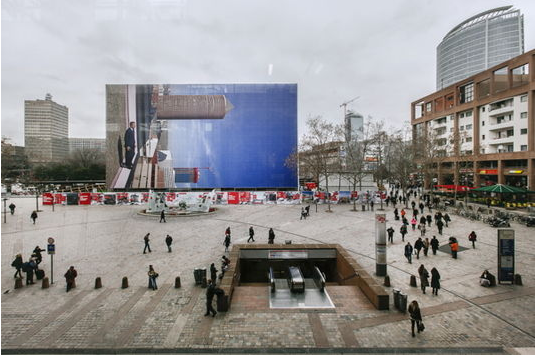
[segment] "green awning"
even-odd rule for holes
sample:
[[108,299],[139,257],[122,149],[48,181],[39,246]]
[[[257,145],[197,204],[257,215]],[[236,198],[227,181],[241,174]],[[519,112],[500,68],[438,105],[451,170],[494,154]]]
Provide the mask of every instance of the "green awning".
[[479,191],[484,192],[505,193],[521,194],[524,193],[535,193],[535,192],[520,188],[501,184],[495,184],[495,185],[478,188],[472,190],[469,192],[477,192]]

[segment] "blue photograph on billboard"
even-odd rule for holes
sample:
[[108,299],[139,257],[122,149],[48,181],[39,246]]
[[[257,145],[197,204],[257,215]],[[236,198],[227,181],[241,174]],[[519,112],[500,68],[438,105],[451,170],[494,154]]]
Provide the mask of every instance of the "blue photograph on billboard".
[[285,160],[297,149],[297,84],[178,84],[174,85],[107,85],[108,104],[107,125],[116,132],[107,132],[108,146],[117,148],[117,154],[112,154],[107,166],[110,176],[110,185],[117,189],[173,188],[188,189],[235,188],[248,189],[296,189],[298,184],[296,169],[285,165]]

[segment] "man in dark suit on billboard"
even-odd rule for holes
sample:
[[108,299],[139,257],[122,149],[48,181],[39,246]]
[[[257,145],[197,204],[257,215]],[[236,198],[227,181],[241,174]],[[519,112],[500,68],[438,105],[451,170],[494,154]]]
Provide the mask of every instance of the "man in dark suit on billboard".
[[124,140],[125,142],[125,166],[130,169],[132,168],[132,161],[134,157],[135,153],[135,128],[136,124],[135,122],[131,122],[129,123],[129,127],[125,132]]

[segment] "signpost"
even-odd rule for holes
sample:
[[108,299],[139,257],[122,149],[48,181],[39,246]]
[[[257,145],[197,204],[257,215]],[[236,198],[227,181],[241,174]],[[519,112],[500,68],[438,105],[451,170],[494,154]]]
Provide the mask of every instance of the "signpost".
[[48,242],[47,251],[51,258],[51,284],[53,284],[54,283],[53,278],[53,257],[55,253],[55,246],[54,242],[55,242],[54,238],[50,238],[52,237],[48,238]]
[[386,214],[382,213],[376,213],[375,216],[375,223],[376,245],[376,276],[387,276],[386,247]]
[[498,229],[498,283],[507,282],[514,283],[514,229]]
[[6,215],[7,209],[6,211],[7,207],[6,206],[7,198],[3,198],[4,206],[4,212],[3,210],[4,217],[4,223],[6,223]]

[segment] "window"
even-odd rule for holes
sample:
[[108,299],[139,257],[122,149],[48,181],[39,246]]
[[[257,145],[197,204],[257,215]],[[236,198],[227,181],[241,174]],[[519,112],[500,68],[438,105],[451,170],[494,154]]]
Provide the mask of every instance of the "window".
[[476,87],[477,91],[477,95],[479,99],[484,98],[490,95],[490,79],[487,79],[477,83]]
[[508,145],[506,146],[507,152],[513,152],[513,150],[514,146],[512,145]]
[[481,124],[483,126],[485,126],[485,121],[482,121]]
[[528,83],[529,81],[529,63],[528,65],[527,63],[523,65],[512,69],[511,73],[512,75],[512,87],[515,87],[523,85]]
[[473,101],[473,95],[474,87],[473,83],[469,83],[459,88],[459,100],[461,104]]
[[472,141],[473,138],[471,137],[467,137],[465,141],[467,143],[473,142]]
[[507,137],[511,137],[514,136],[514,129],[510,129],[506,131],[506,135]]
[[485,106],[481,107],[481,112],[485,112],[485,107],[483,107]]
[[508,77],[508,67],[503,67],[493,72],[494,92],[495,93],[497,93],[508,89],[509,88]]
[[520,101],[523,102],[527,102],[527,95],[524,95],[520,97]]
[[472,124],[467,124],[466,126],[466,130],[471,130],[472,128]]
[[431,112],[432,108],[432,103],[430,102],[428,103],[426,103],[426,110],[427,112]]
[[528,118],[527,117],[527,112],[521,112],[520,117],[522,119]]
[[481,154],[485,154],[485,150],[483,147],[481,150]]
[[464,131],[464,126],[460,126],[460,131]]
[[485,135],[482,135],[482,140],[485,140]]
[[472,115],[472,111],[468,111],[465,113],[465,117],[471,117]]
[[454,121],[454,116],[452,115],[450,115],[450,121]]
[[522,128],[524,129],[520,129],[520,134],[523,135],[527,134],[527,130],[528,132],[527,128]]
[[521,145],[520,148],[521,151],[527,151],[527,145]]

